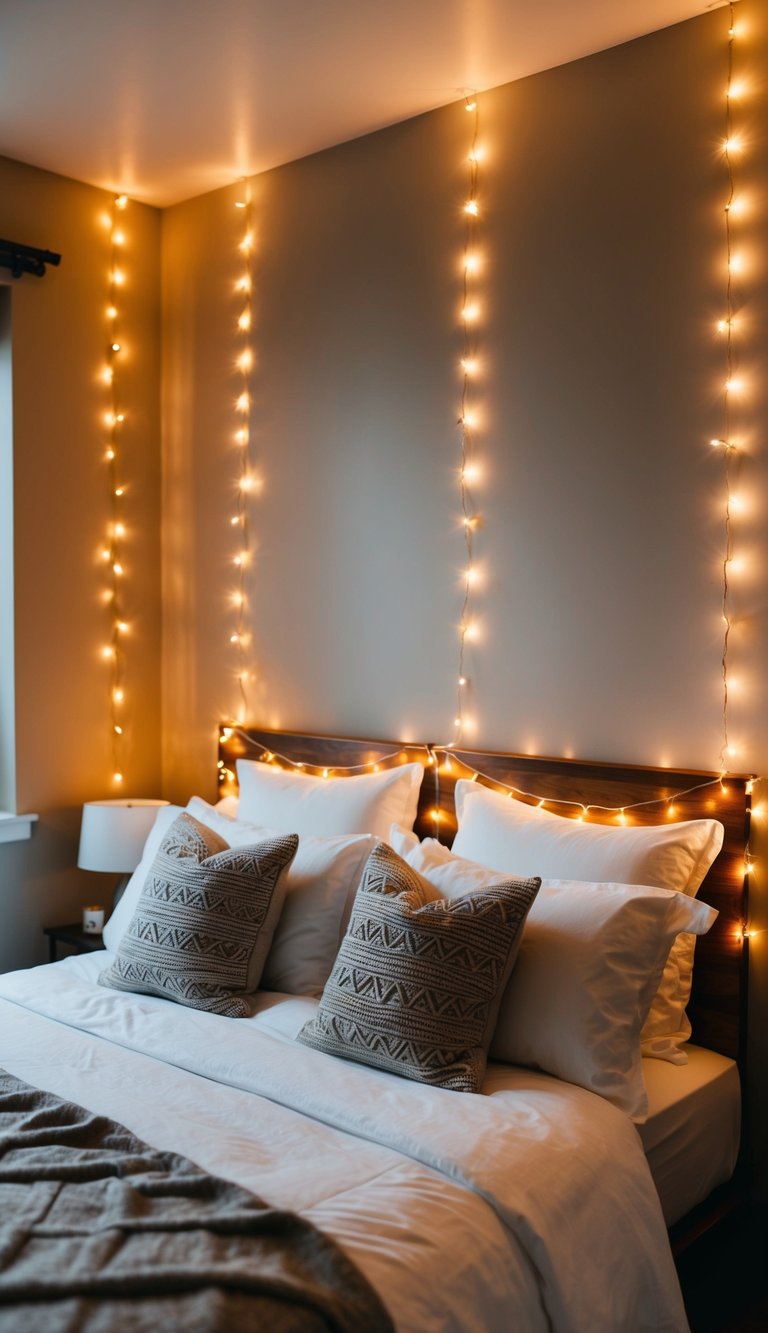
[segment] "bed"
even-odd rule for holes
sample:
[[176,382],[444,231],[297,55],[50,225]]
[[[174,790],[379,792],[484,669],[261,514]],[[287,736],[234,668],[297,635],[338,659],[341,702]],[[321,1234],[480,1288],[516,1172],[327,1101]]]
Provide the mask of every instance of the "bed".
[[[718,909],[717,921],[697,941],[691,1001],[693,1040],[685,1042],[686,1064],[644,1057],[640,1065],[648,1112],[632,1116],[618,1098],[538,1068],[494,1058],[493,1044],[480,1095],[465,1095],[332,1054],[296,1038],[318,1019],[325,997],[261,986],[247,1016],[237,1020],[153,995],[96,984],[114,954],[92,954],[0,978],[0,1065],[20,1080],[118,1122],[151,1147],[183,1155],[202,1168],[310,1221],[336,1241],[377,1293],[399,1333],[494,1333],[514,1327],[530,1330],[676,1330],[687,1328],[667,1231],[682,1239],[707,1212],[711,1196],[729,1189],[740,1145],[739,1065],[744,1049],[746,878],[744,872],[751,794],[750,779],[628,768],[224,727],[219,752],[220,819],[227,819],[238,758],[258,769],[337,779],[423,764],[413,835],[400,834],[399,852],[423,869],[427,838],[435,866],[455,833],[456,783],[472,784],[527,810],[574,816],[571,825],[668,829],[681,822],[715,818],[724,828],[722,849],[704,876],[697,899]],[[539,892],[557,905],[567,897],[560,881],[548,880]],[[274,961],[266,963],[266,981],[282,976]],[[510,979],[533,974],[518,959]],[[522,939],[533,931],[535,904]]]

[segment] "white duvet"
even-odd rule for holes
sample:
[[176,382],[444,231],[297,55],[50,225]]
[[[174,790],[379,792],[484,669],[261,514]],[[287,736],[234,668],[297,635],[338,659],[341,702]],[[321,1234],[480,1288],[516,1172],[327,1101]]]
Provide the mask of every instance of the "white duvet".
[[198,1012],[158,999],[109,991],[93,983],[111,956],[101,953],[0,977],[0,1065],[19,1078],[120,1121],[151,1145],[183,1153],[209,1172],[231,1179],[279,1207],[291,1207],[336,1238],[377,1289],[402,1333],[663,1333],[688,1329],[657,1196],[635,1128],[622,1113],[590,1092],[526,1070],[492,1065],[480,1097],[433,1089],[302,1047],[292,1039],[316,1005],[313,1000],[268,994],[254,1019],[236,1020]]

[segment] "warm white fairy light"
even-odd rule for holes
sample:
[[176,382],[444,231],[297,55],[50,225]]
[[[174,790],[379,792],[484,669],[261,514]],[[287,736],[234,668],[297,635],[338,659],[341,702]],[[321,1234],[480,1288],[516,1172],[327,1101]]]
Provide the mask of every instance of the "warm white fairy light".
[[461,377],[461,397],[457,423],[460,431],[460,464],[458,476],[465,550],[465,563],[462,576],[463,598],[459,622],[459,648],[453,745],[459,743],[465,730],[472,730],[472,721],[465,713],[466,688],[468,683],[465,667],[465,645],[477,637],[477,624],[472,612],[471,597],[479,578],[475,555],[475,537],[479,524],[470,486],[480,478],[480,469],[474,457],[475,433],[481,419],[474,400],[475,380],[479,367],[477,321],[481,315],[474,284],[481,265],[478,249],[478,233],[481,210],[478,194],[479,166],[482,152],[478,144],[479,128],[479,111],[476,96],[466,96],[464,105],[472,120],[471,146],[468,155],[468,187],[464,210],[465,221],[462,260],[462,351],[459,365]]
[[238,311],[235,323],[238,346],[234,367],[240,379],[239,391],[235,403],[238,424],[233,436],[238,449],[237,507],[230,519],[230,528],[236,532],[237,549],[231,561],[238,572],[238,586],[230,598],[236,614],[234,630],[229,634],[229,642],[236,655],[236,677],[240,700],[239,719],[245,721],[249,710],[248,685],[251,675],[248,666],[248,599],[246,582],[251,554],[248,497],[256,488],[250,462],[252,392],[250,382],[255,360],[252,336],[253,317],[252,296],[253,285],[252,264],[255,237],[252,222],[251,187],[244,182],[234,206],[243,213],[243,232],[238,247],[242,269],[234,287],[238,300]]
[[735,622],[731,591],[731,577],[743,567],[743,559],[734,555],[733,515],[743,507],[742,498],[734,494],[733,485],[739,452],[734,433],[734,402],[745,390],[744,379],[737,374],[737,304],[733,278],[744,269],[743,256],[733,252],[733,218],[741,201],[738,196],[734,160],[744,149],[743,139],[733,131],[733,100],[744,96],[747,90],[744,81],[734,79],[734,49],[737,33],[734,4],[730,2],[727,53],[727,78],[725,92],[725,136],[723,144],[723,159],[726,171],[726,197],[723,205],[725,252],[725,308],[716,326],[724,341],[725,374],[722,388],[723,416],[723,434],[710,442],[721,453],[724,475],[725,498],[721,612],[723,625],[721,664],[722,698],[722,743],[719,759],[721,778],[727,773],[736,750],[729,737],[729,707],[731,687],[730,659],[731,633]]
[[[299,771],[326,779],[333,776],[346,776],[373,773],[407,762],[412,762],[416,756],[424,756],[423,762],[428,766],[436,765],[435,753],[430,747],[422,745],[404,745],[375,759],[351,765],[337,764],[332,768],[318,764],[314,765],[295,760],[277,751],[273,751],[250,735],[247,730],[235,724],[219,728],[219,743],[224,747],[234,738],[237,744],[256,751],[263,762],[278,768]],[[234,773],[223,760],[218,760],[219,784],[234,781]]]
[[[508,783],[475,767],[472,761],[480,757],[475,752],[460,749],[453,745],[430,747],[430,754],[434,755],[436,771],[445,776],[453,775],[472,781],[481,781],[491,789],[498,791],[512,799],[536,804],[539,809],[549,808],[552,813],[565,813],[583,823],[593,814],[600,821],[612,816],[621,825],[632,824],[631,811],[660,809],[667,818],[675,819],[679,816],[678,802],[696,793],[711,789],[713,797],[729,795],[729,790],[719,775],[675,793],[613,806],[549,796]],[[751,796],[754,779],[743,780],[745,795]],[[745,862],[754,868],[754,859],[745,852]]]
[[128,532],[123,517],[124,485],[122,479],[121,443],[125,416],[121,401],[120,361],[124,354],[121,330],[121,309],[117,290],[125,285],[126,273],[118,264],[118,254],[126,243],[126,236],[118,217],[128,206],[127,195],[114,197],[108,221],[110,232],[110,254],[108,284],[106,359],[101,378],[109,393],[109,405],[104,417],[107,439],[103,455],[108,468],[109,506],[106,541],[101,557],[108,569],[108,584],[104,591],[104,600],[109,609],[109,643],[102,648],[102,656],[110,668],[109,693],[109,715],[112,759],[112,781],[116,785],[123,783],[123,751],[126,727],[123,714],[125,669],[126,665],[124,640],[130,628],[122,609],[123,547]]

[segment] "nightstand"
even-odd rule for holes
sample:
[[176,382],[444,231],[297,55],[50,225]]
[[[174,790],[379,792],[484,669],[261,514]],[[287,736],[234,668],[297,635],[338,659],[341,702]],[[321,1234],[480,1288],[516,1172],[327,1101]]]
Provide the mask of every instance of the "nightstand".
[[42,930],[49,940],[49,962],[56,962],[58,943],[67,944],[76,953],[84,953],[100,951],[105,948],[101,934],[86,934],[78,922],[66,925],[46,927]]

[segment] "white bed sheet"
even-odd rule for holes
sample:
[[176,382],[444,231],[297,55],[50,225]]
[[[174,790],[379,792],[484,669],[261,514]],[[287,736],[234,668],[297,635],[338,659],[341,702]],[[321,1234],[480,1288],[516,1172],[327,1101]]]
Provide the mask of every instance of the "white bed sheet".
[[656,1059],[644,1059],[643,1069],[649,1102],[649,1115],[646,1124],[637,1127],[660,1198],[666,1223],[669,1227],[707,1197],[716,1186],[730,1179],[735,1167],[740,1144],[741,1098],[738,1069],[734,1061],[707,1049],[690,1044],[686,1046],[690,1062],[680,1066]]
[[377,1288],[401,1333],[503,1333],[512,1328],[563,1333],[676,1333],[687,1326],[659,1204],[635,1127],[616,1109],[587,1091],[529,1071],[492,1065],[481,1098],[433,1089],[296,1045],[292,1038],[315,1004],[308,999],[267,996],[256,1018],[236,1021],[187,1009],[156,998],[112,992],[92,985],[107,959],[103,953],[0,977],[0,1064],[20,1078],[118,1120],[153,1146],[183,1153],[207,1170],[236,1181],[278,1206],[292,1207],[335,1237]]

